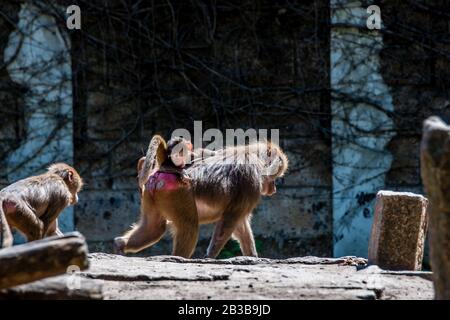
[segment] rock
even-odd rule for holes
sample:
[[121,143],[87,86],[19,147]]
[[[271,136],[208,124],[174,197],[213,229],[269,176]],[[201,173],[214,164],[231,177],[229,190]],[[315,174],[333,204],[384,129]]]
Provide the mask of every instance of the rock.
[[422,140],[421,145],[421,174],[425,189],[430,201],[429,227],[430,231],[430,254],[434,283],[436,299],[450,299],[450,127],[437,117],[430,117],[424,123]]
[[383,269],[394,270],[421,270],[427,225],[427,210],[428,200],[421,195],[405,192],[379,191],[377,195],[374,218],[371,235],[369,243],[369,264],[374,264]]

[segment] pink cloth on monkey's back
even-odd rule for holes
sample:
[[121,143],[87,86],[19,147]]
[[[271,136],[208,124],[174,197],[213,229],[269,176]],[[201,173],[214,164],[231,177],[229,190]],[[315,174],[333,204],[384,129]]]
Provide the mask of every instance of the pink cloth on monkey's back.
[[175,173],[157,171],[151,175],[148,180],[145,186],[145,189],[152,194],[153,194],[155,190],[166,191],[172,191],[178,189],[179,185],[179,179],[177,174]]

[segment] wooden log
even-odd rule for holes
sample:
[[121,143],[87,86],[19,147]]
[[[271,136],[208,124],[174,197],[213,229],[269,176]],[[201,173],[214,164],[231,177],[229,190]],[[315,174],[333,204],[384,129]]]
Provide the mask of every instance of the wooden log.
[[421,195],[407,192],[379,191],[377,195],[374,218],[369,245],[368,259],[370,264],[378,265],[380,268],[390,270],[402,270],[417,271],[421,269],[424,250],[427,225],[427,210],[428,200]]
[[[9,300],[11,299],[18,300],[99,300],[103,299],[103,281],[87,279],[77,275],[67,276],[59,276],[46,279],[27,284],[20,285],[7,289],[0,290],[0,300]],[[74,280],[79,282],[77,287],[72,287],[74,284]]]
[[0,250],[0,289],[7,288],[18,285],[27,283],[49,277],[64,274],[67,272],[69,266],[74,266],[80,270],[88,269],[89,264],[87,256],[88,250],[86,242],[83,236],[77,232],[73,232],[60,237],[51,237]]
[[436,299],[450,299],[450,127],[437,117],[430,117],[424,122],[423,133],[421,144],[421,175],[427,195],[430,201],[429,220],[429,228],[430,260],[433,273],[433,279]]

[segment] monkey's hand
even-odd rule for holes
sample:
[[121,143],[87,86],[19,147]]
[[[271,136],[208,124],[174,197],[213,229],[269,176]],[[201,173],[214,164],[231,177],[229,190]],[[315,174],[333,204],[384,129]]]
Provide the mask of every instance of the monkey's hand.
[[192,180],[189,176],[184,173],[181,173],[181,181],[183,184],[190,185],[192,181]]

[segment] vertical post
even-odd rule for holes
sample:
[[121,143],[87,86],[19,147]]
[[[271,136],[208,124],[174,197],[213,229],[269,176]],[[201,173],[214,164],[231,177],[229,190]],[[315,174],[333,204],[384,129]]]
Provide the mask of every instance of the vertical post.
[[436,117],[430,117],[424,123],[423,134],[421,144],[421,175],[426,192],[430,200],[429,221],[429,234],[430,254],[436,299],[450,299],[450,126],[446,125],[442,120]]
[[421,269],[424,251],[425,240],[427,225],[427,212],[428,200],[421,195],[405,192],[380,191],[377,194],[374,218],[369,246],[369,264],[375,264],[384,269],[395,270],[405,270],[416,271]]

